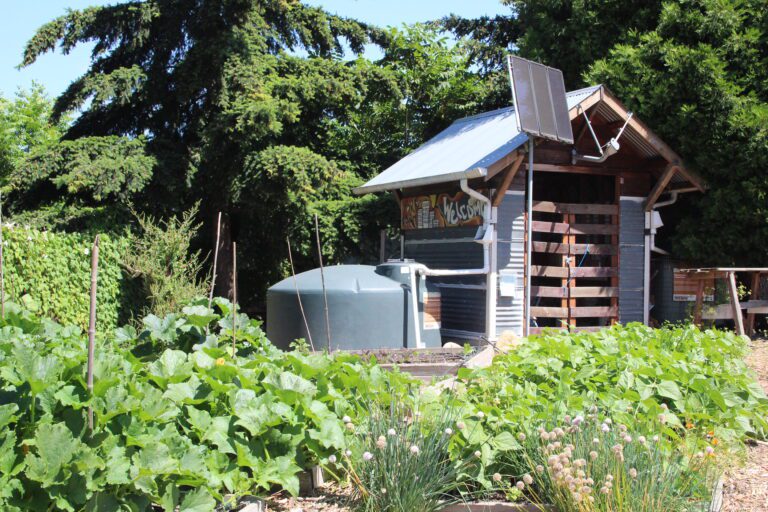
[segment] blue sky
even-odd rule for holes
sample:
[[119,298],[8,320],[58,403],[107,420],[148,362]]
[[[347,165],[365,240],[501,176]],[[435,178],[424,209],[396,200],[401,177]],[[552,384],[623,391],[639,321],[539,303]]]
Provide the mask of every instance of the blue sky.
[[[13,0],[4,2],[3,16],[0,20],[0,95],[11,97],[19,87],[28,87],[33,80],[42,83],[51,95],[56,96],[65,89],[69,83],[87,70],[90,48],[79,47],[65,57],[58,52],[45,55],[30,67],[20,70],[14,69],[20,62],[25,43],[38,27],[65,12],[67,8],[78,9],[93,5],[115,4],[114,0]],[[384,26],[430,20],[452,13],[467,17],[473,17],[510,12],[497,0],[308,0],[309,4],[320,5],[337,14]]]

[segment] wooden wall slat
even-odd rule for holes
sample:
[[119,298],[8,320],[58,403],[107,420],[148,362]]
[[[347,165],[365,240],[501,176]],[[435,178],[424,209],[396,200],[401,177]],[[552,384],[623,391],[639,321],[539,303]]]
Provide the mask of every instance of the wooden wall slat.
[[567,214],[586,214],[609,215],[616,215],[618,212],[618,206],[614,204],[589,204],[565,203],[542,201],[538,201],[533,203],[533,210],[539,212]]
[[570,234],[599,235],[618,235],[618,225],[608,224],[572,224],[570,227]]
[[533,232],[563,234],[569,233],[572,235],[614,235],[618,234],[618,226],[611,224],[571,224],[558,222],[538,221],[532,221],[532,228]]
[[539,265],[531,265],[531,277],[545,277],[564,278],[568,278],[568,269],[564,267],[545,266]]
[[617,269],[613,267],[580,267],[572,269],[571,277],[576,278],[597,278],[614,277],[618,275]]
[[609,244],[570,244],[554,242],[534,242],[532,248],[534,252],[565,255],[572,254],[584,254],[588,249],[589,254],[600,255],[611,255],[617,253],[617,248]]
[[591,306],[589,307],[577,307],[571,308],[571,316],[580,318],[593,317],[608,318],[617,316],[618,312],[618,308],[614,306]]
[[531,306],[531,312],[532,316],[536,317],[547,318],[566,318],[568,314],[568,307],[537,307]]

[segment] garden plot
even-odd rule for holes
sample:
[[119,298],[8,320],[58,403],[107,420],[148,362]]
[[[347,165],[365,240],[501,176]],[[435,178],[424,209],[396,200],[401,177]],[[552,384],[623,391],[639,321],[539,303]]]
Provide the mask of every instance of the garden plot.
[[[483,368],[459,367],[452,389],[427,388],[404,372],[386,370],[371,358],[345,353],[282,352],[271,345],[257,323],[241,313],[235,317],[230,303],[217,299],[212,310],[201,300],[163,318],[148,316],[139,329],[128,325],[98,340],[92,394],[86,386],[86,345],[83,331],[41,318],[9,304],[0,332],[0,509],[6,511],[156,510],[201,512],[234,508],[246,497],[275,497],[266,503],[274,509],[344,510],[343,493],[349,493],[349,509],[365,512],[437,512],[450,506],[493,499],[506,505],[555,504],[560,511],[679,512],[706,509],[724,461],[732,460],[748,439],[766,439],[768,401],[743,360],[747,350],[745,340],[728,333],[680,327],[655,330],[637,324],[595,333],[547,333],[527,340]],[[321,466],[334,493],[300,497],[300,476]],[[86,421],[88,409],[94,410],[93,431]]]
[[[723,512],[754,512],[768,510],[768,445],[764,442],[754,442],[747,445],[747,459],[744,465],[729,469],[726,474],[724,484],[724,495]],[[760,339],[752,343],[752,352],[747,359],[748,363],[754,370],[763,389],[768,393],[768,340]]]

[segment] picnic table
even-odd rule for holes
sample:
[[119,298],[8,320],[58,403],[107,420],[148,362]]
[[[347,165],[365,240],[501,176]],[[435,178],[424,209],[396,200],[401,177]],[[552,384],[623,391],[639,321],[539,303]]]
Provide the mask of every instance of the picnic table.
[[[762,267],[713,267],[711,268],[698,268],[680,269],[679,272],[685,274],[687,278],[698,281],[694,311],[694,322],[697,326],[701,326],[703,304],[706,281],[714,279],[726,279],[731,308],[731,316],[734,321],[736,333],[742,335],[752,335],[754,331],[755,314],[768,314],[768,300],[759,300],[761,278],[768,274],[768,268]],[[736,273],[748,275],[750,283],[750,300],[741,303],[739,299],[736,278]],[[742,309],[747,311],[745,324]]]

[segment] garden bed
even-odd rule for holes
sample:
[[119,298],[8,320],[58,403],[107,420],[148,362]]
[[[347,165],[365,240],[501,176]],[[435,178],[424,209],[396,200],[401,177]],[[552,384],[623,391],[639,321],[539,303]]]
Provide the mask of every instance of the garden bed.
[[455,376],[459,368],[475,355],[475,350],[467,352],[462,348],[431,348],[429,349],[386,349],[350,351],[350,353],[358,355],[366,360],[375,359],[382,368],[389,369],[397,368],[401,371],[406,372],[425,382],[429,382],[435,377],[440,378],[444,377]]

